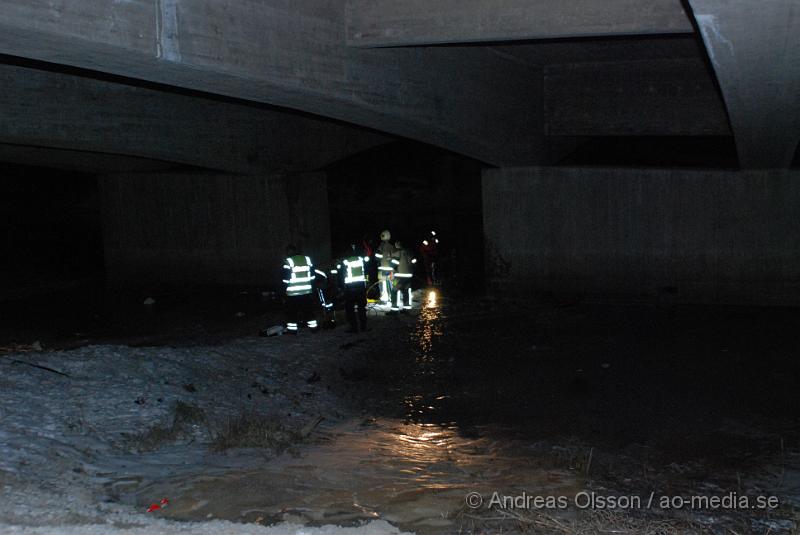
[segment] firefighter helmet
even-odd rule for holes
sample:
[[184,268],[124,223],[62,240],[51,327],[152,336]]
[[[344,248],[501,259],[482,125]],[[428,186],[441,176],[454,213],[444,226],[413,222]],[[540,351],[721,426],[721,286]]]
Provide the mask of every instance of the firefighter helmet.
[[389,230],[385,230],[381,232],[380,237],[382,241],[389,241],[391,238],[391,234]]

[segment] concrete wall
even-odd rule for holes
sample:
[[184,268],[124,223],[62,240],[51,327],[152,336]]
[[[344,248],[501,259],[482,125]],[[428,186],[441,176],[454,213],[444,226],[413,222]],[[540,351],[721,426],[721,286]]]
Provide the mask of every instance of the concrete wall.
[[105,175],[99,179],[107,273],[110,279],[141,282],[246,284],[278,285],[286,245],[291,242],[307,251],[322,266],[330,260],[330,230],[326,178],[324,174],[252,176],[161,173]]
[[759,303],[764,304],[800,303],[800,171],[732,171],[652,170],[542,167],[486,170],[483,177],[484,219],[487,253],[487,276],[490,288],[498,293],[547,291],[632,296],[657,296],[684,302]]

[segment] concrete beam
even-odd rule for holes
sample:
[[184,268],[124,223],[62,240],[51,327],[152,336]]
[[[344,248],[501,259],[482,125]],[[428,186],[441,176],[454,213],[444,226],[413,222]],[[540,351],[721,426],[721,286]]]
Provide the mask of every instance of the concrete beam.
[[800,138],[800,37],[800,8],[796,0],[771,0],[767,2],[732,2],[728,0],[689,0],[724,96],[736,140],[740,164],[744,168],[780,168],[789,166]]
[[[277,110],[219,101],[18,66],[0,65],[0,107],[3,111],[3,119],[0,123],[0,143],[137,157],[240,173],[251,173],[280,170],[316,170],[334,161],[390,140],[387,136],[351,126]],[[90,161],[92,156],[84,154],[83,160]]]
[[692,34],[630,37],[623,39],[618,38],[592,39],[562,39],[521,43],[517,42],[490,45],[496,52],[514,57],[530,65],[539,67],[559,64],[590,63],[671,59],[703,59],[706,55],[704,45]]
[[650,34],[693,33],[693,27],[679,0],[536,0],[349,0],[347,6],[347,42],[349,46],[364,47],[412,46],[437,44],[584,37]]
[[609,63],[586,63],[550,66],[545,69],[545,134],[564,136],[620,135],[731,135],[724,104],[715,85],[713,76],[700,58],[694,59],[632,61]]
[[157,0],[58,2],[43,0],[7,0],[0,4],[0,53],[85,68],[296,109],[419,140],[494,164],[518,164],[537,160],[541,148],[540,97],[534,93],[540,85],[540,74],[486,50],[472,47],[461,50],[446,49],[358,50],[345,46],[344,0],[297,2],[286,0]]

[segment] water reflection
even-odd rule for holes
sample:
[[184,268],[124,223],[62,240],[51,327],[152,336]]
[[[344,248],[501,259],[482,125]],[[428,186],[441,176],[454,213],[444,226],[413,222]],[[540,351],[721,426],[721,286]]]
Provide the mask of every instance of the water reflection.
[[439,296],[436,290],[429,290],[421,307],[413,330],[411,334],[411,349],[414,355],[413,374],[414,378],[409,386],[410,392],[404,399],[407,420],[418,421],[425,415],[435,412],[439,401],[443,399],[442,393],[431,389],[431,379],[441,375],[448,363],[447,359],[442,357],[443,353],[440,347],[444,332],[442,309]]
[[427,300],[425,306],[426,309],[431,308],[436,308],[437,306],[437,294],[435,290],[429,290]]
[[493,490],[553,493],[574,492],[578,485],[573,474],[563,471],[544,471],[528,447],[492,438],[489,434],[473,437],[463,437],[455,427],[376,420],[366,426],[357,421],[344,423],[331,433],[325,444],[309,447],[299,459],[288,455],[272,461],[256,472],[200,477],[180,482],[170,481],[170,488],[148,488],[145,494],[175,496],[164,515],[183,519],[201,519],[210,514],[217,518],[252,521],[259,517],[271,522],[291,520],[299,522],[347,524],[378,517],[419,533],[438,533],[452,530],[455,515],[462,507],[466,493],[474,491],[489,495]]
[[420,310],[415,329],[412,335],[412,341],[418,356],[417,363],[432,361],[433,355],[434,343],[438,337],[442,336],[443,332],[441,323],[441,308],[438,303],[438,297],[435,290],[431,290],[424,305]]

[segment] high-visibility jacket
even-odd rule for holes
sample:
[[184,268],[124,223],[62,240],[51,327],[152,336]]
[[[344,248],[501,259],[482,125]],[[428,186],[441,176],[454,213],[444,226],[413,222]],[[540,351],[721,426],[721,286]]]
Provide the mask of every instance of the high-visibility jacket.
[[369,257],[364,257],[352,255],[345,258],[336,266],[339,273],[340,279],[344,286],[348,287],[363,286],[366,282],[366,272],[365,263],[369,261]]
[[398,249],[391,261],[395,270],[394,277],[401,278],[405,278],[409,279],[413,277],[414,265],[417,261],[407,249]]
[[315,272],[312,261],[309,257],[301,255],[297,255],[286,258],[284,266],[284,276],[283,281],[286,285],[286,295],[290,297],[310,294],[313,290],[313,285],[315,278]]
[[387,241],[383,241],[378,247],[375,257],[380,261],[378,268],[379,271],[386,274],[390,273],[395,269],[391,261],[396,251],[394,245]]

